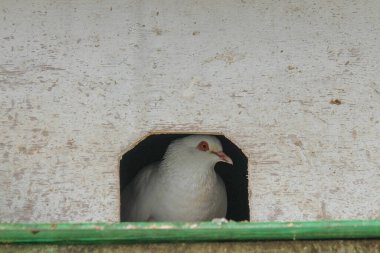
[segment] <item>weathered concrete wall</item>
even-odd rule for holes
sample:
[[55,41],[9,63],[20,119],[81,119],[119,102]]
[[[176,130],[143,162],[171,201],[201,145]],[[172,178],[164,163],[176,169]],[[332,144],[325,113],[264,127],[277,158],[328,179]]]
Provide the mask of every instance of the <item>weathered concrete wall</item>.
[[362,1],[237,1],[122,1],[54,1],[42,0],[24,1],[2,0],[0,4],[0,209],[0,221],[8,222],[119,221],[118,160],[129,145],[149,131],[220,131],[241,146],[249,158],[251,220],[380,219],[380,145],[379,141],[380,91],[380,2],[376,0]]

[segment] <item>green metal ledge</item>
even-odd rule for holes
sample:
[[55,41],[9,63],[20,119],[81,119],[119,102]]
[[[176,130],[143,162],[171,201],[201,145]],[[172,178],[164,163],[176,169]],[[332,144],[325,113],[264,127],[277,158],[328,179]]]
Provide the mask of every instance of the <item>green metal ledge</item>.
[[73,224],[0,224],[0,243],[58,243],[65,244],[69,243],[76,244],[115,243],[179,242],[222,241],[243,241],[266,240],[309,240],[332,239],[380,239],[380,220],[367,220],[363,221],[324,221],[302,222],[221,222],[181,223],[162,222],[158,223],[117,223],[113,224],[97,223]]

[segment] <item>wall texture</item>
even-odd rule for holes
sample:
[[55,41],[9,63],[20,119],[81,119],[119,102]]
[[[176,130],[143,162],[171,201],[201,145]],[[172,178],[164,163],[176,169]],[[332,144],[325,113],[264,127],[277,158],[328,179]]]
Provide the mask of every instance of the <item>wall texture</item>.
[[12,222],[119,221],[119,193],[118,162],[127,147],[150,131],[200,131],[222,132],[242,148],[249,159],[249,173],[251,217],[252,221],[335,219],[380,219],[380,73],[380,2],[376,0],[360,1],[264,1],[228,1],[171,1],[117,1],[1,0],[0,8],[0,222]]

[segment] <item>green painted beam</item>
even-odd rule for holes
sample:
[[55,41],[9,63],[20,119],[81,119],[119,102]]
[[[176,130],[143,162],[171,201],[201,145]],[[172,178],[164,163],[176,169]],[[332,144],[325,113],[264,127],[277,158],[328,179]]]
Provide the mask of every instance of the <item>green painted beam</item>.
[[361,221],[324,221],[302,222],[227,222],[177,223],[166,222],[156,223],[149,222],[143,223],[117,223],[113,224],[97,223],[73,224],[0,224],[0,243],[109,243],[164,242],[230,241],[275,240],[304,240],[337,239],[367,239],[380,238],[380,220],[365,220]]

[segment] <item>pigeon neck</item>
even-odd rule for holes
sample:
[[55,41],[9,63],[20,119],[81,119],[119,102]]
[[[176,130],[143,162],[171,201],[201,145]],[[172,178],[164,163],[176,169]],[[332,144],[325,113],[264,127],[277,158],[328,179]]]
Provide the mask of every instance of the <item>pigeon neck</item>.
[[170,152],[165,155],[164,160],[160,166],[160,170],[173,176],[178,176],[184,178],[189,181],[193,179],[199,182],[205,180],[209,180],[216,177],[216,172],[215,174],[214,167],[216,162],[210,159],[206,156],[201,153],[193,152],[191,153],[187,152],[183,155],[178,152]]

